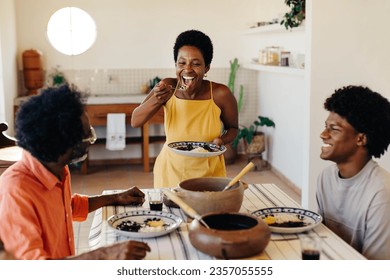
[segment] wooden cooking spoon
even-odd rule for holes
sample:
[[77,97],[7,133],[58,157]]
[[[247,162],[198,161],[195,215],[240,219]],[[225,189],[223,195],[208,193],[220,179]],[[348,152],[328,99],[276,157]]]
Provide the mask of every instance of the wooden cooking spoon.
[[245,174],[251,170],[254,166],[253,162],[249,162],[241,171],[238,175],[234,177],[222,191],[224,191],[228,190],[242,178]]
[[210,229],[210,228],[207,224],[202,218],[200,214],[199,214],[191,207],[178,196],[172,191],[168,189],[164,189],[163,192],[168,198],[174,202],[185,212],[191,217],[197,220],[202,224],[208,229]]

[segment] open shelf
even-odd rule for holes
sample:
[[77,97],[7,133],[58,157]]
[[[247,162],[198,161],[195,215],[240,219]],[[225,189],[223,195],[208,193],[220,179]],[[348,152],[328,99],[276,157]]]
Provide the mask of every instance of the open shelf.
[[305,70],[305,69],[289,67],[275,66],[265,65],[254,63],[245,63],[243,66],[244,69],[248,69],[266,72],[276,73],[287,74],[304,76]]
[[305,31],[305,28],[304,21],[300,26],[292,29],[287,30],[284,26],[279,24],[280,23],[261,26],[257,27],[248,29],[242,32],[246,35],[265,33],[291,33],[301,32]]

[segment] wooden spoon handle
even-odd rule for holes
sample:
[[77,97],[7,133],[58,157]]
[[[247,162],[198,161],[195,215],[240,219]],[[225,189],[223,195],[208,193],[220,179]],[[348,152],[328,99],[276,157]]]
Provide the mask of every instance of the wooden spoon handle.
[[191,217],[197,220],[201,223],[207,228],[209,229],[209,227],[198,213],[186,203],[178,196],[172,191],[168,189],[164,189],[163,192],[169,199],[175,203],[186,213]]
[[163,192],[169,199],[175,203],[186,213],[191,217],[193,218],[197,218],[201,216],[192,208],[186,203],[177,195],[172,191],[168,189],[164,189]]
[[229,189],[232,186],[238,182],[245,174],[251,170],[254,166],[253,162],[249,162],[241,171],[238,175],[234,177],[224,189],[225,190]]

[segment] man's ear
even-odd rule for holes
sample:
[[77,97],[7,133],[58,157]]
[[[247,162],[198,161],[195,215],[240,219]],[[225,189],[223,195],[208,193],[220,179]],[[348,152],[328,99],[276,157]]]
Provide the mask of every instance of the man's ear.
[[357,138],[357,145],[362,146],[366,146],[367,144],[367,138],[365,133],[358,133]]

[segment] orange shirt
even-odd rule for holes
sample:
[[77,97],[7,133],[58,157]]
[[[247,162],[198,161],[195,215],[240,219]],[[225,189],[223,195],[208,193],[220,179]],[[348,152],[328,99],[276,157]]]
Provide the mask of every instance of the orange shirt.
[[13,253],[17,259],[57,259],[67,257],[75,254],[74,238],[72,220],[81,221],[86,220],[88,213],[88,197],[76,194],[72,196],[70,182],[70,173],[68,167],[64,169],[65,175],[61,183],[56,176],[49,171],[35,158],[28,151],[23,151],[22,159],[8,168],[0,177],[0,237],[3,241],[6,250]]

